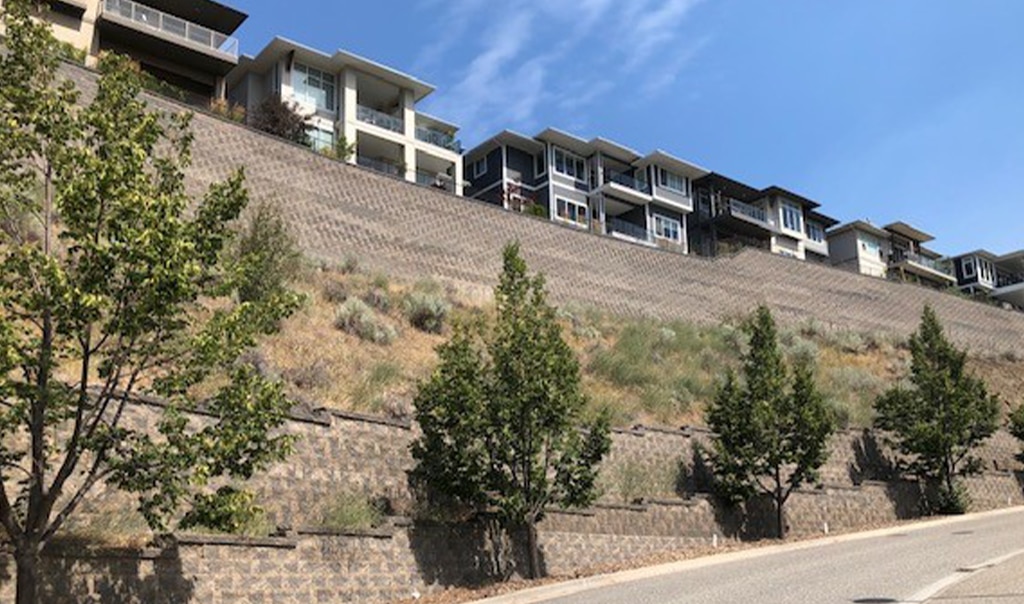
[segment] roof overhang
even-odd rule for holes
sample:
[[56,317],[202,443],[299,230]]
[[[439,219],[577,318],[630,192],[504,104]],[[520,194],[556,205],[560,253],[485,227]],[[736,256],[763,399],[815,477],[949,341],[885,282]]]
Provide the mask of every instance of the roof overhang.
[[246,13],[212,0],[145,0],[145,5],[225,34],[233,34],[248,17]]
[[417,125],[429,126],[449,131],[453,133],[457,132],[459,129],[459,125],[447,121],[430,114],[416,110]]
[[807,211],[807,219],[816,222],[822,225],[826,229],[827,229],[840,223],[837,219],[815,211]]
[[643,167],[649,165],[653,165],[661,167],[673,172],[681,174],[692,179],[696,179],[711,174],[709,170],[697,165],[678,158],[662,150],[657,150],[645,156],[639,160],[638,166]]
[[758,196],[759,190],[750,186],[716,172],[712,172],[703,177],[695,184],[706,185],[710,185],[711,187],[724,193],[728,196],[742,200],[747,200]]
[[760,191],[760,196],[780,196],[800,204],[808,208],[815,208],[820,207],[819,203],[781,187],[773,185],[766,188]]
[[959,259],[972,256],[983,258],[992,261],[997,261],[1000,257],[993,253],[983,249],[980,249],[964,253],[963,253],[950,257],[952,259]]
[[849,231],[857,231],[866,233],[881,238],[887,238],[891,233],[866,221],[860,220],[856,220],[837,227],[829,231],[829,236],[837,235]]
[[555,128],[548,128],[535,135],[536,139],[549,142],[583,157],[589,156],[592,152],[590,142]]
[[503,146],[511,146],[534,154],[539,153],[545,148],[543,143],[525,135],[509,130],[504,130],[479,144],[465,154],[466,160],[471,161],[489,153],[495,148]]
[[340,72],[347,67],[377,77],[384,81],[413,91],[415,100],[419,101],[434,91],[434,86],[402,72],[344,50],[338,50],[332,55],[282,37],[276,37],[255,56],[244,56],[240,59],[238,68],[229,75],[228,84],[232,85],[246,73],[250,71],[262,72],[269,68],[283,56],[293,52],[295,58],[316,68],[335,73]]
[[934,236],[919,230],[902,221],[892,223],[883,227],[887,231],[901,235],[911,240],[922,243],[934,240]]
[[599,137],[595,137],[588,142],[588,145],[592,151],[596,151],[612,158],[626,163],[631,164],[641,158],[638,152],[630,148],[610,140]]

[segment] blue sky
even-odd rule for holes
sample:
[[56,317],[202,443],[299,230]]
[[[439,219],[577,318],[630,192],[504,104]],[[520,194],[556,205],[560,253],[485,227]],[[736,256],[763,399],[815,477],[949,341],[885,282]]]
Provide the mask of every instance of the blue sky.
[[902,219],[935,236],[934,248],[948,254],[984,247],[1001,254],[1024,246],[1024,0],[395,0],[391,2],[319,0],[226,0],[251,15],[238,33],[244,53],[255,53],[275,34],[327,51],[342,47],[432,82],[438,89],[420,108],[461,125],[463,142],[468,148],[504,127],[532,135],[550,124],[585,137],[601,135],[643,152],[659,148],[754,186],[777,184],[821,202],[823,211],[841,220],[868,219],[878,224]]

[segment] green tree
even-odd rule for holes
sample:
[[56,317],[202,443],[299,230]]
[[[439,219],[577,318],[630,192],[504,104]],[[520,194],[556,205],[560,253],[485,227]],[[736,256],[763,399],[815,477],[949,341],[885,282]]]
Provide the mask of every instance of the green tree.
[[786,534],[784,507],[793,491],[805,483],[817,481],[817,472],[827,459],[829,439],[836,428],[832,413],[815,387],[812,367],[806,363],[797,365],[790,378],[779,350],[776,326],[768,308],[761,305],[743,328],[749,337],[749,349],[742,358],[742,383],[730,369],[707,413],[709,425],[715,435],[711,455],[720,493],[737,503],[759,492],[771,497],[775,505],[777,535],[781,540]]
[[311,127],[306,118],[297,112],[294,106],[273,95],[263,100],[255,109],[251,117],[250,125],[254,128],[302,145],[310,146],[311,142],[309,135]]
[[241,302],[259,302],[269,300],[287,291],[287,285],[302,268],[302,256],[295,239],[281,215],[277,206],[267,202],[259,202],[253,207],[246,223],[238,237],[231,256],[243,278],[239,286],[238,297]]
[[876,402],[876,427],[890,434],[895,446],[910,460],[904,464],[908,470],[938,485],[938,497],[932,508],[941,513],[963,513],[968,505],[966,495],[957,481],[958,477],[975,473],[980,469],[978,460],[972,455],[973,449],[994,433],[998,426],[999,398],[989,394],[983,381],[966,370],[967,354],[949,342],[934,311],[927,305],[923,311],[921,325],[909,341],[912,358],[909,387],[897,386],[880,396]]
[[[237,490],[210,491],[212,477],[243,480],[287,453],[291,440],[272,431],[281,424],[289,406],[280,388],[235,360],[297,306],[297,296],[283,290],[258,302],[237,302],[237,293],[246,276],[221,260],[232,238],[231,224],[248,202],[241,171],[210,187],[200,202],[186,195],[183,170],[189,163],[191,140],[188,115],[168,116],[149,111],[140,97],[140,77],[125,58],[106,58],[94,98],[86,104],[71,83],[57,76],[59,49],[45,25],[34,23],[25,0],[6,0],[2,8],[5,52],[0,57],[0,324],[0,522],[15,553],[18,604],[36,604],[40,599],[40,554],[99,481],[136,493],[143,516],[156,530],[169,526],[178,511],[198,501],[208,517],[217,509],[241,508]],[[147,428],[130,402],[142,390],[167,400],[164,416]],[[204,421],[189,418],[197,406],[190,394],[200,385],[215,391],[203,405]]]
[[602,415],[584,426],[585,399],[581,393],[578,359],[563,339],[554,309],[547,301],[543,276],[529,276],[517,244],[509,244],[504,251],[503,271],[495,291],[496,317],[493,325],[478,323],[457,325],[450,340],[438,348],[440,363],[430,379],[421,384],[416,397],[416,417],[424,433],[411,449],[417,464],[413,474],[432,489],[465,504],[497,510],[501,528],[507,536],[525,531],[529,555],[529,573],[535,577],[542,575],[536,527],[548,506],[573,507],[589,505],[596,496],[597,466],[610,447],[608,418]]

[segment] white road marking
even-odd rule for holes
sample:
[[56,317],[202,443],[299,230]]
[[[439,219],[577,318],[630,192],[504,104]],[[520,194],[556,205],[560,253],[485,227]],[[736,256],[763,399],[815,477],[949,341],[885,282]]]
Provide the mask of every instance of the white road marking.
[[920,590],[906,599],[900,601],[899,604],[921,604],[948,588],[968,578],[976,572],[991,568],[1017,556],[1024,554],[1024,549],[1020,549],[975,565],[960,568],[954,573]]

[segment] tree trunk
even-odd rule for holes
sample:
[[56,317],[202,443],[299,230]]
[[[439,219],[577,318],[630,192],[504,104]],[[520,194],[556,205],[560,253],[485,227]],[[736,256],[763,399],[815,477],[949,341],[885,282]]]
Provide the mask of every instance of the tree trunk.
[[41,558],[39,552],[40,547],[36,544],[30,544],[25,547],[20,547],[15,551],[16,575],[16,604],[37,604],[38,600],[39,574]]
[[786,530],[784,518],[784,500],[781,498],[776,498],[775,505],[776,511],[777,533],[777,537],[781,540],[786,538]]
[[526,521],[527,542],[529,569],[530,578],[534,579],[541,578],[542,574],[538,538],[535,519],[531,518]]

